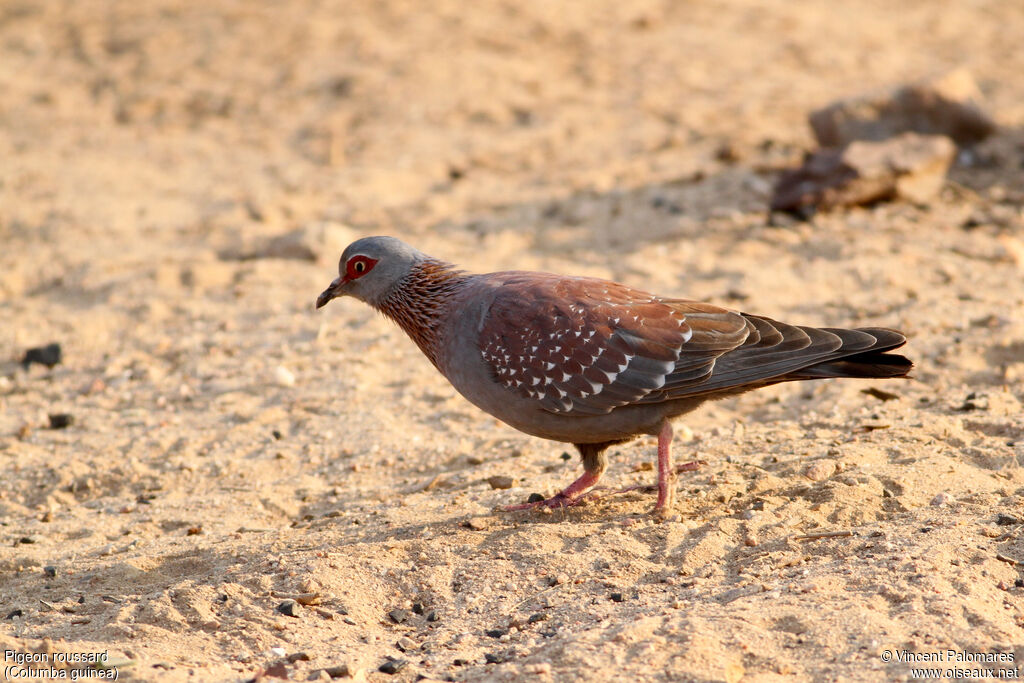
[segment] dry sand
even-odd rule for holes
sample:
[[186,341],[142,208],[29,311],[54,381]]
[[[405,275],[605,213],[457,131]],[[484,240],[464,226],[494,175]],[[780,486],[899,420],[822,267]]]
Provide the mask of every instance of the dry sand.
[[[1024,247],[1024,49],[1024,15],[1017,0],[968,2],[452,2],[247,2],[6,0],[0,14],[0,649],[109,654],[122,680],[240,681],[267,669],[300,681],[348,670],[369,680],[536,680],[857,681],[910,680],[909,664],[881,660],[884,650],[1009,652],[1024,665],[1024,470]],[[579,472],[564,446],[518,434],[464,402],[396,328],[350,299],[314,313],[311,302],[333,276],[340,240],[391,233],[472,270],[524,268],[603,276],[662,293],[705,299],[797,323],[889,325],[906,331],[917,378],[901,382],[843,381],[777,387],[713,405],[687,418],[675,452],[708,462],[679,481],[678,517],[664,524],[649,517],[654,494],[634,491],[549,515],[496,513],[495,506],[558,490]],[[971,68],[1003,130],[955,169],[941,196],[929,205],[888,204],[769,226],[764,210],[773,180],[812,146],[805,113],[835,98],[882,89],[959,66]],[[653,440],[613,448],[608,484],[652,483]],[[61,342],[65,361],[53,369],[17,366],[26,347]],[[311,234],[319,263],[267,244],[296,228]],[[313,593],[320,604],[276,612],[287,595]],[[393,677],[377,670],[390,656],[408,663]],[[50,413],[70,413],[71,427],[48,429]],[[512,477],[512,489],[491,489],[493,476]],[[299,651],[310,658],[272,667]]]

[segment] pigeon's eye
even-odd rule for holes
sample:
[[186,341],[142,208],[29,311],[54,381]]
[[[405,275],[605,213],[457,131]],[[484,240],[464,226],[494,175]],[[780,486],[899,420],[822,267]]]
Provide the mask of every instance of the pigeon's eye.
[[362,255],[351,257],[346,265],[346,274],[349,280],[357,279],[371,270],[376,264],[378,260]]

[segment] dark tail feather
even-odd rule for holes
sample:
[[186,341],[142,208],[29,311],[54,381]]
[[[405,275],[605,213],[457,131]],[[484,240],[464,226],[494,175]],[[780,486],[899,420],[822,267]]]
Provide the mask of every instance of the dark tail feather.
[[[906,341],[905,336],[894,330],[883,328],[861,328],[852,332],[867,333],[875,338],[875,342],[868,350],[803,368],[785,376],[785,380],[819,379],[826,378],[890,378],[907,377],[914,364],[904,356],[887,352],[903,345]],[[839,334],[846,330],[829,330]]]
[[907,377],[914,364],[904,356],[890,353],[872,351],[862,354],[858,354],[808,367],[785,376],[784,380],[796,380],[834,378],[890,378]]

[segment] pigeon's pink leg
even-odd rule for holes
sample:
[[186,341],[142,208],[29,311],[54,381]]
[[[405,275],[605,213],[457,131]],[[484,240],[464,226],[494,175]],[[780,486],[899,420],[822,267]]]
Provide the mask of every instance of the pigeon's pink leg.
[[557,508],[568,507],[579,504],[583,499],[587,491],[594,487],[598,482],[606,469],[607,461],[604,452],[611,443],[599,443],[597,444],[574,444],[580,453],[584,468],[584,473],[565,489],[550,498],[534,502],[504,507],[504,511],[515,511],[540,507]]
[[[589,493],[595,494],[593,498],[603,498],[607,496],[621,494],[640,490],[647,491],[652,491],[657,489],[658,485],[646,484],[638,484],[616,489],[605,486],[594,487]],[[674,472],[677,474],[684,472],[699,470],[701,466],[708,464],[703,460],[695,460],[674,466]],[[599,491],[605,491],[609,492],[599,496],[595,493]]]
[[574,506],[580,503],[584,493],[595,485],[599,480],[601,475],[586,472],[559,493],[549,498],[534,502],[502,507],[503,511],[516,511],[540,507],[557,508]]
[[658,496],[655,508],[655,512],[663,514],[674,505],[676,473],[672,465],[671,448],[671,443],[673,436],[673,432],[670,422],[666,419],[658,435]]

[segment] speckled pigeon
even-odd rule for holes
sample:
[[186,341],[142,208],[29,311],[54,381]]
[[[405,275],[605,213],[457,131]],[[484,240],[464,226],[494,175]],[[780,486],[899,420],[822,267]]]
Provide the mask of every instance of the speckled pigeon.
[[887,352],[906,343],[901,332],[880,328],[843,329],[800,327],[691,300],[662,297],[607,280],[518,271],[470,274],[425,254],[395,238],[378,236],[359,239],[346,248],[339,262],[339,275],[316,300],[317,309],[339,296],[354,296],[395,321],[460,393],[478,407],[526,434],[574,444],[582,457],[584,474],[552,498],[509,508],[573,506],[598,482],[606,467],[605,449],[643,434],[658,436],[658,495],[655,511],[663,514],[673,505],[675,472],[671,459],[672,419],[697,408],[703,402],[786,381],[844,377],[889,378],[906,376],[913,364],[905,357]]

